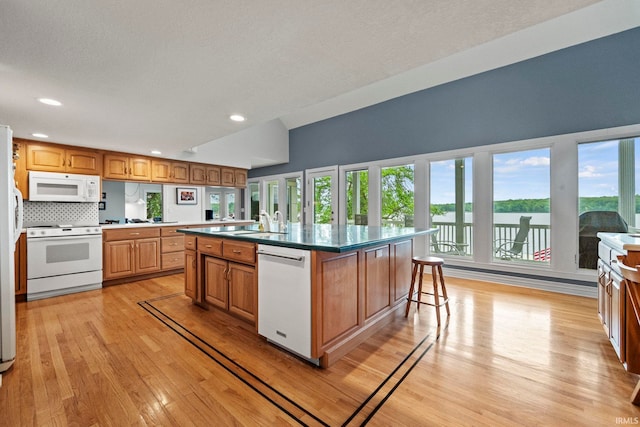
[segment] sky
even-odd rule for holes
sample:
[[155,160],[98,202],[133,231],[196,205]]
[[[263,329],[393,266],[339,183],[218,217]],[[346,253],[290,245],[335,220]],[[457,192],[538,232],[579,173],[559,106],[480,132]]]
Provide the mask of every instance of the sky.
[[[495,154],[494,159],[494,201],[513,199],[544,198],[550,197],[550,148]],[[618,195],[618,140],[580,144],[578,149],[579,163],[579,196],[586,197]],[[431,191],[432,203],[454,203],[454,164],[452,160],[431,163],[431,174],[432,184]],[[471,180],[472,163],[470,158],[465,161],[465,200],[472,201]],[[635,164],[640,166],[640,138],[635,138]],[[636,194],[640,193],[640,170],[636,174]]]

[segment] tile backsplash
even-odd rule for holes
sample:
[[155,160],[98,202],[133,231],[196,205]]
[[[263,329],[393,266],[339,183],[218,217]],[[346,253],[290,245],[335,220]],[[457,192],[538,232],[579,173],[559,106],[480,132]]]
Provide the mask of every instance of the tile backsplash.
[[49,225],[67,224],[74,225],[98,225],[99,221],[98,208],[98,203],[86,203],[36,202],[24,201],[24,226]]

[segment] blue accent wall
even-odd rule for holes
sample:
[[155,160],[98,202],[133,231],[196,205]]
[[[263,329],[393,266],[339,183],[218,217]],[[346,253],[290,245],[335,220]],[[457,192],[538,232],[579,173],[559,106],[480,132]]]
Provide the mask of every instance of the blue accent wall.
[[250,170],[249,177],[263,176],[338,164],[342,165],[527,139],[640,123],[640,27],[462,79],[400,97],[352,112],[291,130],[289,136],[290,152],[289,163]]

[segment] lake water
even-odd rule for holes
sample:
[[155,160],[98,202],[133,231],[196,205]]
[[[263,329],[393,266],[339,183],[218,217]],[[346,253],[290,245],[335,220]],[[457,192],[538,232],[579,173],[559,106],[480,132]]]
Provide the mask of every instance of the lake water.
[[[494,213],[494,223],[501,224],[519,224],[519,220],[521,216],[532,216],[531,225],[550,225],[550,213]],[[450,212],[446,214],[434,216],[433,221],[436,222],[455,222],[455,212]],[[472,213],[465,213],[465,222],[470,223],[472,222]],[[640,214],[636,214],[635,223],[636,225],[640,225]]]

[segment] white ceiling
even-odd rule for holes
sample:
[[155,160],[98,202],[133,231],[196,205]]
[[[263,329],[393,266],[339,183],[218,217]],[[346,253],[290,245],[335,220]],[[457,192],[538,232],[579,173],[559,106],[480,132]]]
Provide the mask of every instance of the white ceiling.
[[[16,137],[35,139],[32,132],[46,133],[53,142],[145,154],[156,148],[167,158],[180,158],[182,151],[195,146],[216,146],[195,160],[246,167],[262,166],[282,161],[262,155],[252,159],[250,144],[228,157],[212,154],[224,152],[226,137],[279,120],[290,129],[418,89],[397,76],[410,76],[411,71],[455,57],[560,16],[570,16],[595,7],[621,6],[637,11],[632,0],[420,0],[193,0],[186,2],[167,0],[56,1],[48,0],[0,0],[0,123],[11,125]],[[35,100],[43,96],[63,101],[63,107],[44,106]],[[227,118],[231,113],[243,113],[249,120],[238,125]],[[459,70],[450,69],[437,81],[460,77]],[[575,42],[593,37],[581,34]]]

